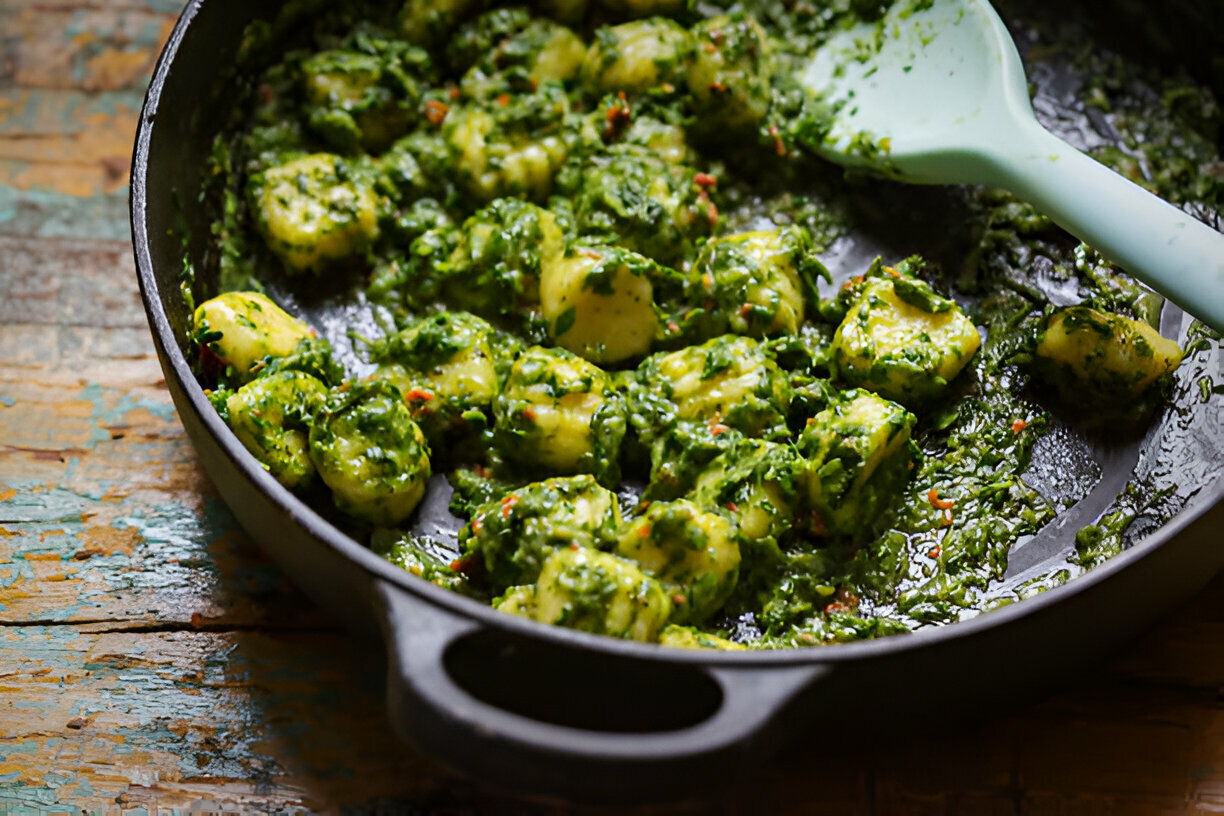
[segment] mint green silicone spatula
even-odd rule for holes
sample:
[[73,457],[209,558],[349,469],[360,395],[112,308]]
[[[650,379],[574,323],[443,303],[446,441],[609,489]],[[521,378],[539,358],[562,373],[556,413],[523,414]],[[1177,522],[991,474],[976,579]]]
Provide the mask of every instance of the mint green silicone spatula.
[[1085,155],[1045,129],[1035,120],[1021,59],[1004,25],[987,0],[903,0],[893,5],[882,21],[840,32],[819,49],[803,73],[803,84],[834,107],[833,125],[817,151],[842,165],[863,167],[902,181],[935,184],[981,184],[1009,189],[1134,276],[1142,280],[1218,331],[1224,331],[1224,236]]

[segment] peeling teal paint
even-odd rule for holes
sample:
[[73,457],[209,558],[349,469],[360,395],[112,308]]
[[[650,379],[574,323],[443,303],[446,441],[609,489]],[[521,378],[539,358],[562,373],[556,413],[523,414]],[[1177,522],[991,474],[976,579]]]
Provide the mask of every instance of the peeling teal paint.
[[[17,402],[16,398],[4,394],[0,394],[0,405],[9,408],[13,407]],[[0,211],[0,220],[4,220],[4,213]]]
[[15,754],[33,754],[37,752],[38,743],[33,740],[26,740],[21,742],[6,744],[0,740],[0,762]]
[[88,198],[39,189],[20,190],[0,185],[0,234],[33,237],[130,240],[127,185],[110,193],[100,193]]
[[92,449],[99,442],[109,441],[111,437],[107,427],[126,424],[127,413],[137,409],[143,409],[163,421],[172,422],[176,415],[172,404],[168,402],[155,401],[142,397],[134,397],[129,394],[119,394],[117,404],[112,407],[106,407],[107,398],[116,395],[114,389],[105,388],[97,383],[90,383],[81,391],[81,398],[94,404],[91,419],[97,422],[85,447]]

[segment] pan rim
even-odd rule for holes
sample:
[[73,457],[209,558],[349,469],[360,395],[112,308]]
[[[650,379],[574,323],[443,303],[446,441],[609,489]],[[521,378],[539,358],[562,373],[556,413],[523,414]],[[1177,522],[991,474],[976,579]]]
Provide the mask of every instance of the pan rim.
[[205,0],[190,0],[180,15],[158,59],[143,102],[132,157],[129,190],[129,205],[132,239],[141,296],[162,368],[179,388],[189,410],[226,457],[251,485],[318,543],[361,569],[369,578],[384,581],[448,613],[515,636],[547,641],[559,646],[646,661],[674,664],[751,668],[856,662],[962,640],[1033,617],[1078,595],[1141,563],[1224,499],[1224,471],[1193,494],[1178,514],[1134,545],[1087,572],[1034,597],[960,621],[922,628],[902,635],[816,647],[763,650],[729,651],[679,649],[616,639],[558,627],[511,615],[437,586],[390,563],[329,522],[270,475],[236,438],[212,407],[189,366],[170,325],[153,266],[148,226],[148,162],[161,96],[181,46]]

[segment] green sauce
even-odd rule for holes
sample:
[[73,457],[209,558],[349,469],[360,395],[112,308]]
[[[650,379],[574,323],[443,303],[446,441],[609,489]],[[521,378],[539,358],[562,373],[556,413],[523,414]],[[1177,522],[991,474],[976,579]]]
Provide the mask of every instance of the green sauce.
[[[236,372],[204,354],[200,374],[218,387],[213,401],[274,475],[409,572],[516,614],[608,635],[707,648],[807,646],[888,635],[961,619],[1053,587],[1126,547],[1132,520],[1168,510],[1169,486],[1132,484],[1098,524],[1081,529],[1070,561],[1016,587],[1000,589],[1010,549],[1048,524],[1064,507],[1025,482],[1035,445],[1067,416],[1084,427],[1145,427],[1166,402],[1180,355],[1145,347],[1148,369],[1111,378],[1131,390],[1128,411],[1100,407],[1090,419],[1067,414],[1057,389],[1111,392],[1083,372],[1098,369],[1072,342],[1076,325],[1105,326],[1092,354],[1115,354],[1109,343],[1159,319],[1162,301],[1010,195],[987,189],[923,191],[847,176],[803,152],[827,129],[829,110],[792,80],[801,61],[835,29],[882,15],[881,3],[749,0],[704,18],[693,12],[625,21],[616,3],[556,4],[556,18],[464,1],[426,7],[412,0],[399,9],[317,10],[297,48],[263,61],[217,141],[207,175],[220,289],[357,293],[382,329],[341,372],[326,339],[310,339]],[[1039,77],[1052,64],[1083,81],[1076,94],[1107,138],[1091,148],[1096,158],[1211,219],[1221,210],[1220,112],[1211,93],[1183,79],[1172,82],[1072,45],[1083,33],[1070,28],[1030,51]],[[411,534],[411,514],[431,473],[448,474],[458,537]],[[863,235],[885,236],[883,259],[846,260]],[[1187,351],[1198,363],[1216,351],[1219,339],[1200,333]],[[226,343],[210,325],[199,341],[214,350]],[[1219,389],[1203,377],[1193,392],[1217,400]],[[268,31],[251,29],[253,53]]]

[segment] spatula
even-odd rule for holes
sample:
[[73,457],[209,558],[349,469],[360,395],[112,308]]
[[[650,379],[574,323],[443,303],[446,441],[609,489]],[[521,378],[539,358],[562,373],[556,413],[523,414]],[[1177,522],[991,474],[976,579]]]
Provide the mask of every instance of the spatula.
[[861,167],[901,181],[928,184],[981,184],[1007,189],[1034,205],[1072,234],[1215,329],[1224,332],[1224,236],[1085,155],[1042,127],[1034,117],[1023,66],[1006,27],[986,0],[903,0],[894,4],[882,20],[836,34],[818,50],[803,72],[803,83],[833,107],[832,126],[817,149],[824,157],[843,165]]

